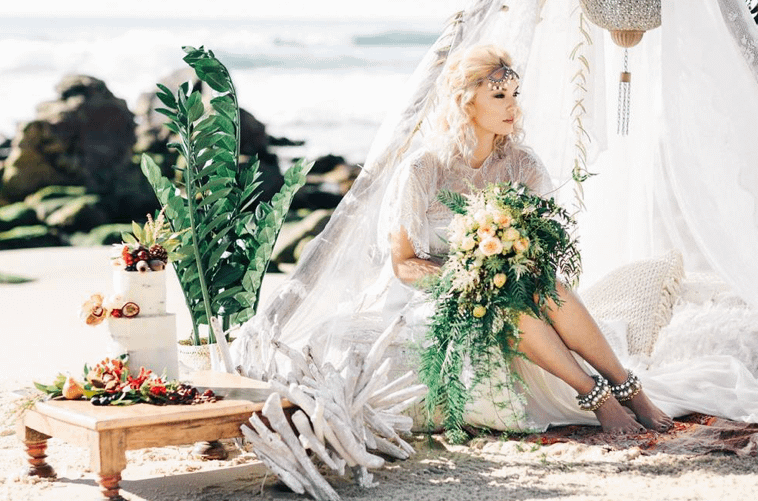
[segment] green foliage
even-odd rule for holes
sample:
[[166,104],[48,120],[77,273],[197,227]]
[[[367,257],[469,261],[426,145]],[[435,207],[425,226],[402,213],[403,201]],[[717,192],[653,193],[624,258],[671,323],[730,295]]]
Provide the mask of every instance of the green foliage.
[[[518,351],[519,317],[525,313],[550,323],[548,313],[551,302],[560,303],[557,287],[558,275],[573,283],[582,268],[576,241],[568,231],[574,222],[571,216],[551,199],[544,199],[529,192],[526,188],[508,184],[497,184],[469,196],[445,192],[439,194],[438,199],[458,215],[451,224],[451,251],[437,279],[427,289],[436,304],[428,332],[429,344],[421,355],[420,380],[430,388],[425,399],[430,418],[440,406],[448,440],[458,443],[467,437],[462,429],[465,406],[472,398],[472,390],[482,381],[500,371],[507,375],[503,388],[518,396],[517,387],[524,385],[517,373],[510,369],[510,363],[517,357],[524,356]],[[501,251],[488,255],[478,246],[491,237],[503,243]],[[471,366],[472,378],[465,384],[461,377],[464,363]],[[464,245],[466,239],[473,239],[475,246]]]
[[[176,184],[162,175],[159,167],[148,155],[142,155],[141,168],[156,193],[174,232],[181,233],[177,253],[186,257],[173,262],[193,320],[194,344],[200,344],[198,325],[209,325],[209,318],[222,316],[225,327],[243,322],[253,316],[257,307],[262,279],[270,260],[274,245],[295,193],[305,182],[305,177],[311,165],[300,161],[286,172],[284,185],[269,203],[259,201],[260,173],[257,159],[246,166],[239,166],[239,146],[240,128],[239,107],[233,83],[227,69],[208,49],[185,47],[185,62],[194,69],[198,77],[218,94],[205,106],[199,91],[192,92],[188,83],[182,84],[175,95],[159,83],[158,97],[165,107],[156,110],[168,117],[167,128],[179,135],[179,142],[168,145],[178,150],[186,166],[182,171],[183,180]],[[216,342],[212,332],[209,328],[209,342]]]

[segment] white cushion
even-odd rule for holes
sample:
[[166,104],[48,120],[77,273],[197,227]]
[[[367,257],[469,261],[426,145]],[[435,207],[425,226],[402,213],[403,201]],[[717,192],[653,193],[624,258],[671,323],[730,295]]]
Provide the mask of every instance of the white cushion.
[[628,327],[627,334],[628,354],[651,354],[659,332],[671,319],[674,304],[678,298],[684,273],[682,254],[677,250],[672,250],[664,255],[654,258],[634,262],[614,270],[580,294],[589,311],[596,319],[608,321],[625,321]]

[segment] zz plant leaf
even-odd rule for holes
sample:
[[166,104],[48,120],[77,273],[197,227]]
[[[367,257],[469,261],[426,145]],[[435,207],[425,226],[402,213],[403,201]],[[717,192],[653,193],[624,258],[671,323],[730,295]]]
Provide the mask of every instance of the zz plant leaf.
[[[179,135],[179,141],[169,146],[178,150],[183,161],[182,181],[172,181],[162,175],[160,168],[149,155],[142,155],[141,168],[156,194],[175,233],[180,234],[179,253],[183,257],[173,262],[193,323],[192,343],[200,344],[199,325],[209,325],[212,317],[222,317],[225,330],[254,316],[259,301],[260,287],[276,241],[295,193],[305,182],[305,177],[312,164],[299,161],[286,172],[284,185],[268,204],[260,201],[260,163],[256,158],[248,165],[239,165],[240,131],[240,116],[235,87],[227,69],[210,51],[203,48],[184,47],[184,61],[195,70],[197,77],[215,91],[216,95],[206,107],[199,91],[192,92],[189,84],[185,83],[173,94],[166,86],[159,85],[158,97],[165,107],[157,110],[169,119],[165,127]],[[210,344],[215,341],[213,330],[208,328]]]

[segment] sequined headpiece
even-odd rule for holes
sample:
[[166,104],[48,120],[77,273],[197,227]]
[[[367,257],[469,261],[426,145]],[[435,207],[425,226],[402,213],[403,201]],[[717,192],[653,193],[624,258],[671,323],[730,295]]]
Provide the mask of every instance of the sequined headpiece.
[[500,62],[501,66],[493,71],[486,77],[487,83],[489,89],[495,91],[503,90],[508,81],[521,78],[508,64],[501,60]]

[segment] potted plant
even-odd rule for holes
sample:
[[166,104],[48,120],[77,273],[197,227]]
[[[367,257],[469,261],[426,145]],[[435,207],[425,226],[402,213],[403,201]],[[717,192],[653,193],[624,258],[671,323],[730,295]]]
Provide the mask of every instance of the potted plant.
[[257,308],[262,280],[270,260],[274,245],[295,193],[305,182],[305,177],[311,165],[300,160],[285,173],[283,187],[269,202],[260,201],[259,162],[254,158],[249,165],[239,165],[240,135],[240,112],[234,85],[227,69],[209,50],[184,47],[184,61],[195,70],[197,77],[216,92],[207,107],[199,91],[192,91],[189,82],[182,84],[175,94],[161,84],[157,96],[166,107],[156,110],[169,118],[165,126],[179,136],[179,141],[168,145],[178,150],[184,166],[173,166],[181,175],[177,181],[165,177],[150,156],[143,154],[140,167],[154,189],[174,233],[180,233],[179,258],[173,262],[192,320],[193,330],[189,344],[202,346],[201,328],[207,329],[207,344],[217,343],[217,333],[211,326],[218,322],[224,332],[252,317]]

